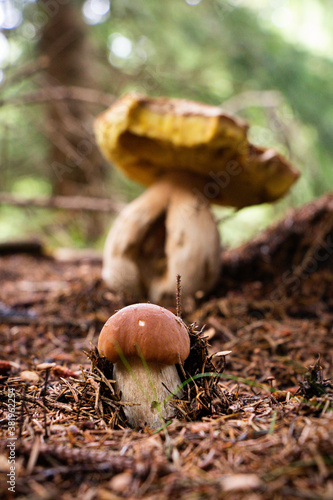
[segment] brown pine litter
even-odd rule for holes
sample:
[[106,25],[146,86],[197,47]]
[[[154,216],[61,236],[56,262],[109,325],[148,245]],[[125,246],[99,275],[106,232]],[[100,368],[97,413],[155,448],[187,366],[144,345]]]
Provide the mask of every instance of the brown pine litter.
[[[18,254],[0,257],[0,498],[113,500],[119,498],[172,499],[176,497],[190,499],[216,498],[241,499],[333,499],[333,398],[332,379],[333,343],[333,222],[332,195],[289,214],[286,219],[243,248],[224,253],[224,266],[217,289],[210,297],[183,304],[183,317],[191,332],[191,354],[184,367],[183,377],[188,379],[183,399],[175,402],[177,416],[164,430],[128,429],[121,403],[112,383],[112,367],[99,357],[94,348],[102,325],[113,312],[124,305],[122,299],[108,291],[99,278],[101,262],[85,260],[62,262],[44,257]],[[8,460],[11,424],[15,430],[15,493],[8,491],[10,467]]]

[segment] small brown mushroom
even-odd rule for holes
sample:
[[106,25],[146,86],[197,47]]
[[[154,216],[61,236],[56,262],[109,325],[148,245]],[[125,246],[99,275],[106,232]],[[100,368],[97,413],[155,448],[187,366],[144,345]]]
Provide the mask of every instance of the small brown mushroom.
[[180,396],[182,392],[179,388],[181,384],[176,365],[185,361],[189,354],[190,348],[190,339],[185,325],[181,319],[166,309],[156,305],[141,303],[125,307],[109,318],[101,331],[98,342],[99,353],[114,364],[114,370],[113,375],[116,382],[116,387],[121,394],[121,400],[134,405],[124,405],[124,410],[129,423],[133,427],[147,425],[151,428],[159,427],[164,420],[174,416],[174,410],[170,403],[169,399],[172,394]]
[[131,292],[135,297],[146,296],[153,301],[158,301],[174,293],[174,282],[176,274],[182,275],[183,291],[184,296],[209,291],[217,281],[220,268],[220,240],[217,227],[209,208],[210,202],[239,208],[250,205],[276,200],[285,194],[298,176],[298,171],[272,149],[265,150],[248,143],[246,123],[223,112],[221,108],[179,99],[151,98],[133,93],[124,96],[96,119],[95,130],[97,141],[104,155],[118,166],[130,177],[148,186],[148,190],[123,210],[113,225],[107,238],[104,251],[103,278],[112,289]]

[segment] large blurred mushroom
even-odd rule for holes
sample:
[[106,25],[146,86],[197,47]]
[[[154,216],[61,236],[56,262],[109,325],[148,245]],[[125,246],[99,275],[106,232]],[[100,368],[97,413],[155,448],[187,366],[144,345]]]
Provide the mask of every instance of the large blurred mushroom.
[[183,296],[193,295],[198,291],[207,292],[214,286],[219,275],[220,265],[220,240],[217,226],[209,207],[210,203],[241,208],[247,206],[276,200],[285,194],[298,177],[298,171],[274,150],[256,147],[247,141],[247,123],[225,113],[221,108],[180,99],[152,98],[131,92],[118,100],[94,121],[97,141],[106,158],[113,162],[129,177],[149,187],[143,194],[124,209],[112,226],[106,241],[104,252],[103,278],[110,288],[157,301],[174,294],[174,284],[177,273],[182,276]]

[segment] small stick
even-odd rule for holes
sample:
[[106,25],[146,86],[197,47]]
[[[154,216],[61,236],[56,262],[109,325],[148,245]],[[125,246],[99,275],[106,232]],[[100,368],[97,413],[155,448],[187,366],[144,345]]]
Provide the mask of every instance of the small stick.
[[26,383],[23,388],[23,392],[21,402],[20,414],[19,419],[19,426],[18,439],[21,439],[23,430],[24,418],[24,408],[26,396],[26,393],[28,385]]
[[49,376],[50,368],[46,368],[45,370],[45,374],[44,385],[40,395],[43,399],[43,403],[45,402],[45,398],[47,390],[48,380]]
[[88,389],[88,385],[86,381],[82,391],[80,395],[82,397],[80,397],[77,409],[76,418],[77,423],[79,420],[81,408],[83,400],[83,398],[85,395]]
[[[50,367],[45,370],[45,381],[44,386],[41,393],[43,405],[46,406],[46,396],[48,381],[50,371]],[[47,419],[46,410],[45,408],[44,410],[44,439],[48,439]]]
[[176,279],[176,315],[179,317],[181,317],[181,280],[181,275],[177,274]]

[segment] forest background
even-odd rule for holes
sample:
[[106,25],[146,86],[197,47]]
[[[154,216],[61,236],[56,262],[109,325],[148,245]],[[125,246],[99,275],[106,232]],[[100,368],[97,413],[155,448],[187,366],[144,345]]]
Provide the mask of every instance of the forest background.
[[[333,188],[333,125],[333,3],[325,0],[139,0],[88,0],[84,1],[54,0],[0,0],[0,241],[37,237],[51,247],[102,247],[106,232],[119,208],[143,191],[105,161],[97,150],[93,133],[93,119],[119,96],[133,90],[156,96],[182,97],[221,106],[227,111],[245,118],[250,124],[250,139],[257,145],[276,148],[298,167],[302,175],[287,197],[278,203],[247,208],[239,211],[223,208],[215,208],[224,245],[233,246],[238,244],[281,217],[290,206],[299,206]],[[74,203],[73,209],[36,208],[29,203],[19,207],[14,203],[30,198],[43,200],[55,196],[81,196],[112,200],[107,211],[78,210]]]

